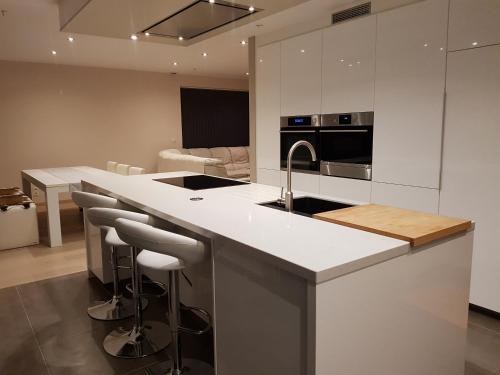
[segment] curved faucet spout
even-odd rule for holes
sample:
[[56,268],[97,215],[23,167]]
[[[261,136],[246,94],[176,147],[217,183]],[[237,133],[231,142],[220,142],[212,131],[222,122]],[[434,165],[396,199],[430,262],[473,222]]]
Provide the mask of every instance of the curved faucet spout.
[[315,150],[311,143],[304,140],[301,140],[292,145],[289,151],[287,159],[287,190],[285,196],[285,207],[290,213],[293,209],[293,194],[291,188],[291,172],[293,155],[296,149],[302,146],[306,146],[309,150],[311,154],[313,162],[317,160],[317,159]]

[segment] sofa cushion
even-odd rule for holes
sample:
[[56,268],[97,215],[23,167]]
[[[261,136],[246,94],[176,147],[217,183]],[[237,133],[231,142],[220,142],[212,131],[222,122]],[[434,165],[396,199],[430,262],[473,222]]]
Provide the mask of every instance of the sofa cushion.
[[212,157],[210,150],[207,148],[193,148],[188,150],[191,155],[199,157],[210,158]]
[[227,175],[232,178],[237,178],[247,176],[250,174],[250,164],[248,163],[230,163],[224,165]]
[[249,155],[247,149],[244,147],[228,147],[229,150],[231,155],[232,163],[248,163],[249,161]]
[[232,162],[230,150],[226,147],[216,147],[210,149],[211,155],[211,157],[219,159],[222,161],[222,164],[227,164]]

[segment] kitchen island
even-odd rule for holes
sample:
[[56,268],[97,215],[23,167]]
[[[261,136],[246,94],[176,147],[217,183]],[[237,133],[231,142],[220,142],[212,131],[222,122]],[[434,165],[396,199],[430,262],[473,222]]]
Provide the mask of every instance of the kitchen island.
[[[176,172],[141,176],[92,176],[82,182],[83,190],[108,194],[163,221],[165,228],[198,238],[211,246],[211,257],[202,265],[187,272],[194,281],[194,288],[184,285],[181,290],[181,301],[207,308],[214,316],[215,363],[217,375],[276,374],[330,374],[463,375],[473,229],[414,249],[407,242],[258,205],[263,202],[275,200],[279,195],[279,189],[271,186],[251,184],[197,191],[160,183],[154,179],[187,175],[191,173]],[[104,262],[99,258],[100,246],[91,233],[93,229],[86,222],[89,269],[105,282]]]

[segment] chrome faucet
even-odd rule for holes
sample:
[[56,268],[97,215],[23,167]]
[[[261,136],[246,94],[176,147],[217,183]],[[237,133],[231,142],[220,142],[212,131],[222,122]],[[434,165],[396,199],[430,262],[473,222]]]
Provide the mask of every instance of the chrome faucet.
[[312,144],[306,141],[302,140],[293,144],[289,151],[287,159],[287,190],[285,194],[285,207],[287,211],[291,212],[293,209],[293,194],[291,188],[291,175],[292,161],[293,155],[296,149],[301,146],[306,146],[309,150],[311,154],[313,161],[316,161],[316,153]]

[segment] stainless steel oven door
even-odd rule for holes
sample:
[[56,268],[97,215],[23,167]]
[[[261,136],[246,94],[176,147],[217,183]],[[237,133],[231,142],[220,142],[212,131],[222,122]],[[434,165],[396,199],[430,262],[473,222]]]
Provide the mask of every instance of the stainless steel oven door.
[[[319,134],[318,130],[307,128],[291,128],[287,127],[280,130],[280,166],[282,170],[286,170],[287,166],[287,159],[288,153],[293,144],[301,140],[309,141],[317,153],[319,153]],[[310,153],[306,147],[300,147],[295,151],[292,163],[292,170],[294,171],[308,173],[319,174],[319,161],[313,162]]]
[[320,128],[320,155],[321,163],[320,172],[325,175],[371,180],[371,172],[373,141],[373,126],[333,126]]

